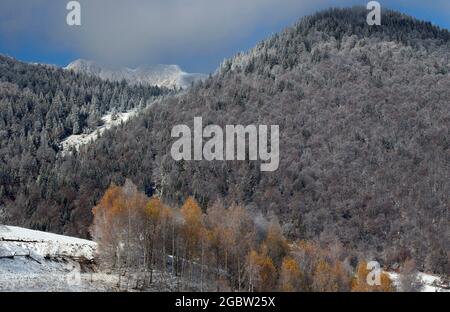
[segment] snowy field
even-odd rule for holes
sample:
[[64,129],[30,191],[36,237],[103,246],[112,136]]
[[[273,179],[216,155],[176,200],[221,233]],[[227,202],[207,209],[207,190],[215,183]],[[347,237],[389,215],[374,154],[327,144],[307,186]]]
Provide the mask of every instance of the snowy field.
[[77,260],[90,261],[94,261],[97,246],[95,242],[66,236],[37,231],[16,227],[0,225],[0,257],[17,256],[29,256],[38,260],[42,258],[69,258]]
[[16,257],[13,259],[0,259],[0,292],[89,292],[116,291],[118,276],[103,274],[93,272],[89,273],[80,271],[79,263],[72,260],[63,259],[59,260],[52,260],[46,259],[38,263],[30,258]]
[[[97,243],[87,240],[17,227],[0,225],[0,292],[93,292],[138,291],[142,290],[143,280],[147,275],[136,273],[126,277],[99,271],[94,261],[96,256]],[[146,287],[144,291],[173,291],[177,285],[176,279],[169,275],[153,272],[154,282],[150,287]]]
[[94,260],[97,246],[95,242],[81,239],[16,227],[0,225],[0,291],[104,291],[113,290],[116,283],[114,277],[95,273],[90,264]]

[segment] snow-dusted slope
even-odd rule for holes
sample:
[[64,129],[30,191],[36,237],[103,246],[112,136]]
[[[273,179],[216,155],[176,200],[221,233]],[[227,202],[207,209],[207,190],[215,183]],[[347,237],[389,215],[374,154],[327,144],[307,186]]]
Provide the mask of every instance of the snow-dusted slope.
[[5,258],[18,256],[23,257],[31,257],[37,260],[44,258],[65,258],[85,260],[91,261],[94,260],[97,247],[97,243],[90,241],[77,238],[60,235],[17,227],[0,225],[0,258]]
[[[130,290],[142,280],[142,275],[138,273],[125,277],[109,272],[98,271],[95,261],[97,246],[95,242],[76,238],[11,226],[0,225],[0,292],[47,292],[51,291],[58,292],[96,292]],[[168,291],[175,290],[177,284],[175,278],[167,275],[154,272],[155,285],[149,286],[148,291]]]
[[78,73],[82,73],[99,77],[102,79],[113,81],[119,81],[124,80],[132,84],[145,84],[171,88],[175,87],[185,89],[190,87],[192,83],[206,78],[205,74],[192,74],[182,71],[180,67],[176,65],[143,65],[134,69],[126,68],[115,68],[101,65],[93,61],[78,59],[64,68],[67,70],[72,70]]
[[62,156],[69,152],[71,148],[75,148],[77,151],[82,146],[96,140],[102,133],[111,128],[120,125],[122,122],[125,123],[131,118],[137,115],[139,110],[135,109],[127,112],[114,114],[114,119],[112,112],[102,117],[103,125],[99,127],[94,131],[88,134],[72,135],[68,137],[61,142],[62,152]]
[[17,227],[0,225],[0,292],[7,291],[31,291],[35,292],[60,291],[112,291],[116,289],[117,277],[102,273],[96,273],[96,267],[93,261],[96,255],[97,244],[91,241]]
[[[72,135],[64,139],[60,144],[62,150],[61,155],[63,156],[70,152],[73,147],[78,151],[80,147],[95,141],[106,131],[112,128],[120,125],[127,122],[131,119],[139,115],[142,110],[150,108],[153,104],[160,103],[166,96],[162,96],[157,98],[151,102],[147,103],[147,106],[143,108],[138,107],[133,109],[126,112],[114,113],[108,113],[102,117],[103,124],[94,130],[89,133],[85,133],[78,135]],[[173,95],[177,97],[184,93],[182,92]]]

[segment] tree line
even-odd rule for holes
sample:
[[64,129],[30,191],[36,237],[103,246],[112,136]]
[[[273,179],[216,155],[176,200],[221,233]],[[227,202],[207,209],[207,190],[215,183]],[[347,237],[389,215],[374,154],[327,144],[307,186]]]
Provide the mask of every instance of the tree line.
[[219,200],[204,212],[194,198],[189,197],[180,208],[166,206],[157,196],[149,198],[143,193],[139,192],[131,181],[127,180],[123,187],[111,185],[105,193],[97,206],[93,208],[94,221],[91,230],[93,238],[98,242],[99,262],[102,269],[118,273],[126,277],[134,274],[138,276],[133,287],[141,289],[176,277],[176,282],[172,286],[172,290],[229,291],[318,291],[322,292],[353,291],[395,291],[394,287],[386,273],[382,273],[380,286],[371,286],[367,284],[368,269],[366,261],[362,260],[355,262],[353,267],[342,245],[322,246],[316,242],[303,240],[291,241],[283,235],[280,224],[275,216],[266,218],[261,215],[255,215],[242,205],[236,204],[227,207]]

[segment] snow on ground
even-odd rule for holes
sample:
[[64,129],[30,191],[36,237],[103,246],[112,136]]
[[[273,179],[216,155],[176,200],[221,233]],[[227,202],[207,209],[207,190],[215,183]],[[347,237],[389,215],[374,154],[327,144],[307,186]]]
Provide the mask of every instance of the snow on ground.
[[0,292],[10,291],[17,292],[47,292],[51,291],[66,292],[105,291],[115,291],[118,279],[117,276],[92,272],[82,272],[78,263],[72,260],[53,260],[45,259],[39,263],[30,258],[20,257],[15,257],[14,259],[0,258]]
[[[433,275],[420,272],[419,271],[418,276],[422,282],[423,287],[420,292],[450,292],[450,290],[440,287],[442,280],[440,277]],[[390,278],[393,282],[396,287],[400,287],[400,274],[392,272],[388,272]]]
[[117,283],[117,277],[104,274],[95,273],[95,266],[93,262],[96,254],[97,244],[88,240],[31,230],[18,227],[0,225],[0,291],[109,291],[114,290]]
[[14,256],[15,255],[26,256],[26,255],[39,258],[63,258],[80,259],[90,261],[94,260],[97,246],[96,242],[60,235],[17,227],[0,225],[0,257]]
[[169,274],[154,271],[153,276],[154,283],[149,286],[143,287],[144,279],[148,280],[149,273],[136,273],[129,275],[115,273],[99,272],[94,260],[96,255],[97,244],[92,241],[71,237],[17,227],[0,225],[0,292],[76,292],[147,291],[172,291],[176,289],[177,279]]
[[113,127],[121,125],[123,123],[125,123],[130,119],[138,114],[138,109],[134,109],[123,113],[116,113],[114,119],[112,112],[102,117],[103,125],[99,127],[94,131],[88,134],[72,135],[67,138],[61,142],[62,149],[63,149],[62,153],[63,155],[69,152],[69,151],[73,146],[77,151],[82,146],[96,140],[97,138],[107,130],[111,129]]

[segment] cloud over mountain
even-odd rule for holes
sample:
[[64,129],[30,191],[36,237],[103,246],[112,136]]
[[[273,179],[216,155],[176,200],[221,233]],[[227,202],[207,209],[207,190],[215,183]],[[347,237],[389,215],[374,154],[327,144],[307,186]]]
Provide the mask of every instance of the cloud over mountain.
[[[51,51],[58,50],[70,51],[74,54],[112,64],[131,66],[143,63],[185,63],[200,62],[198,70],[202,71],[206,63],[211,62],[216,64],[225,57],[234,54],[234,50],[250,47],[258,40],[266,36],[266,33],[287,25],[299,17],[330,6],[366,5],[366,1],[348,0],[230,0],[226,1],[212,0],[177,0],[169,1],[153,0],[149,1],[139,0],[120,1],[116,0],[98,0],[92,1],[80,0],[82,11],[82,27],[70,27],[66,25],[66,1],[37,0],[31,1],[2,0],[0,7],[0,46],[19,46],[29,49],[31,44],[35,48]],[[382,6],[392,5],[406,9],[411,8],[417,11],[425,9],[424,4],[419,1],[389,1],[383,1]],[[448,2],[439,0],[427,5],[428,10],[448,17]]]

